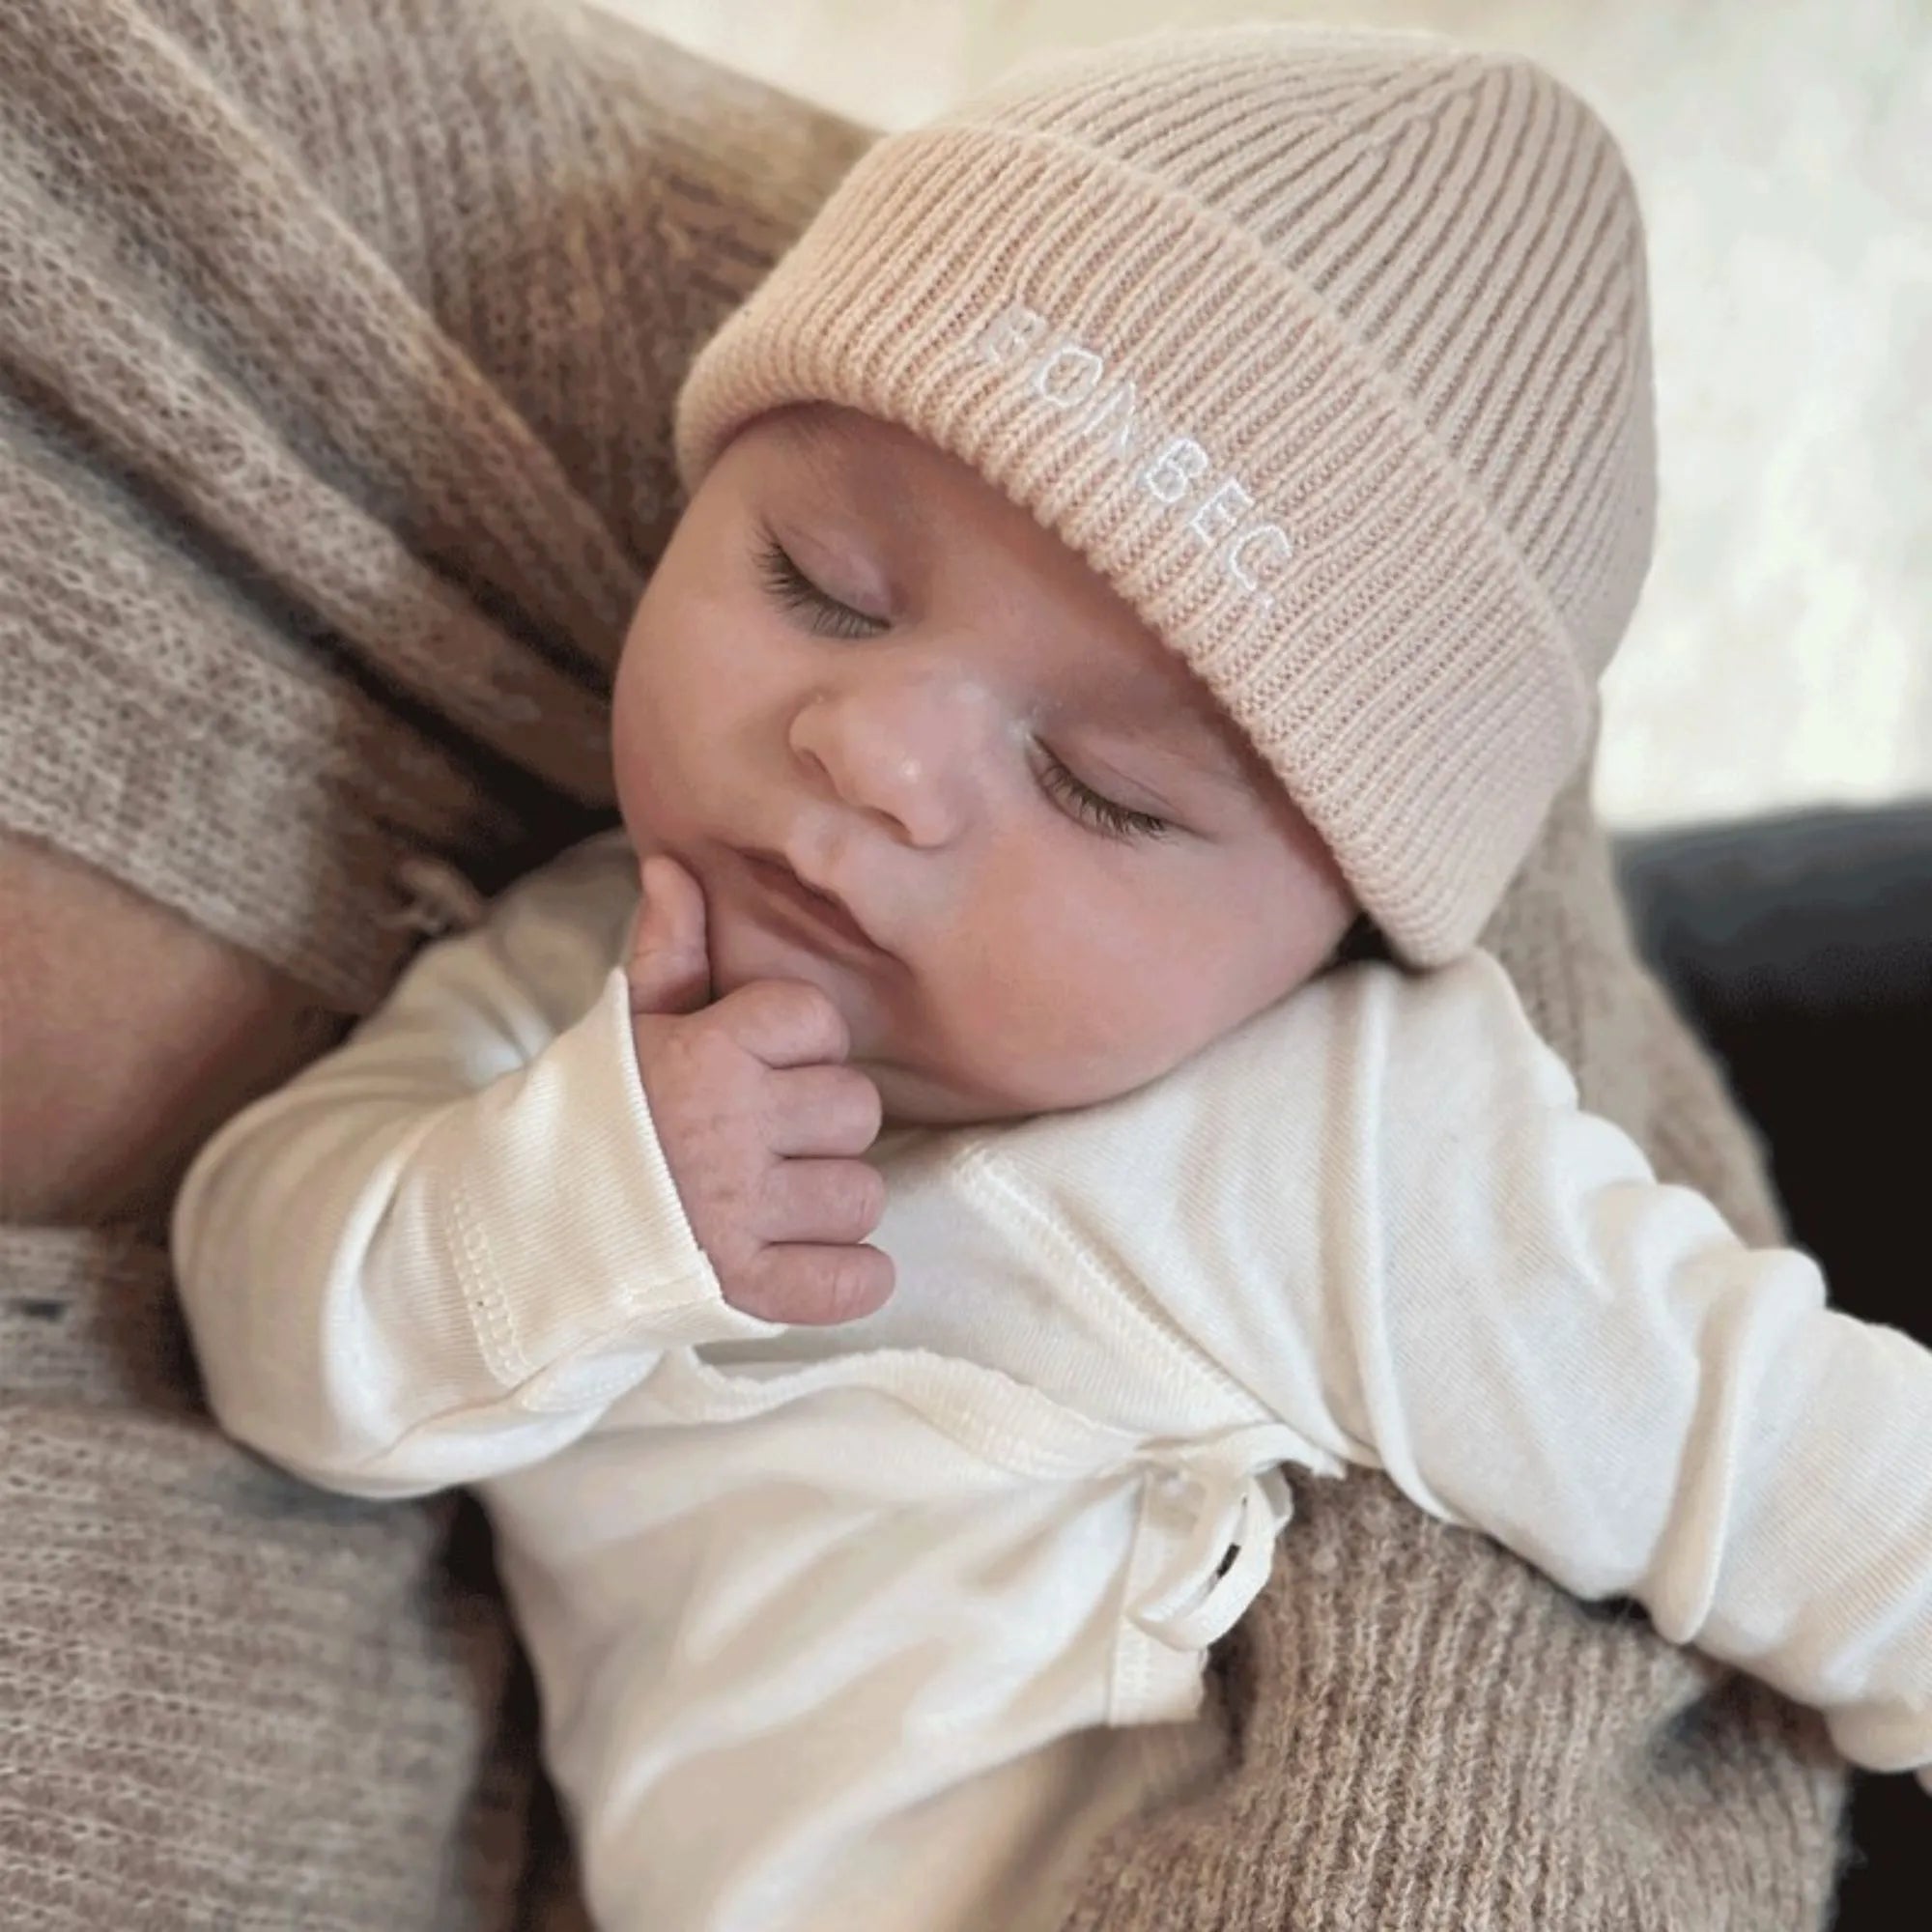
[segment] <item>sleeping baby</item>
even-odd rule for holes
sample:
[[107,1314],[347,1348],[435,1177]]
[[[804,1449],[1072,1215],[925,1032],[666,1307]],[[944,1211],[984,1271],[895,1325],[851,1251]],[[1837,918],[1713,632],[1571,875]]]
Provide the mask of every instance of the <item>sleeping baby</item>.
[[1932,1765],[1932,1353],[1832,1311],[1809,1259],[1746,1247],[1697,1193],[1660,1183],[1632,1140],[1590,1113],[1477,937],[1586,748],[1596,692],[1647,567],[1654,487],[1642,242],[1628,176],[1590,111],[1534,66],[1413,38],[1242,27],[1041,61],[930,127],[881,140],[690,372],[675,424],[688,505],[634,618],[613,689],[612,765],[622,822],[510,888],[474,929],[429,946],[350,1040],[214,1137],[179,1197],[175,1261],[212,1406],[232,1435],[317,1484],[375,1498],[474,1486],[542,1693],[545,1746],[605,1932],[1051,1932],[1096,1835],[1219,1767],[1204,1661],[1262,1588],[1292,1511],[1288,1473],[1378,1466],[1424,1511],[1493,1536],[1582,1598],[1634,1597],[1662,1630],[1819,1708],[1847,1756],[1880,1770]]

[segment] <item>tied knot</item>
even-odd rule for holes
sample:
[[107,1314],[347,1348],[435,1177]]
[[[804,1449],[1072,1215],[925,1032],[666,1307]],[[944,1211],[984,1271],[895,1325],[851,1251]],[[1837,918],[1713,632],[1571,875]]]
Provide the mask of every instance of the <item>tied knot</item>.
[[1265,1580],[1274,1542],[1293,1516],[1293,1492],[1281,1465],[1287,1462],[1311,1463],[1309,1444],[1280,1423],[1247,1425],[1203,1441],[1150,1449],[1136,1460],[1157,1479],[1198,1492],[1200,1508],[1191,1529],[1160,1577],[1129,1613],[1147,1634],[1178,1650],[1204,1650],[1232,1629]]

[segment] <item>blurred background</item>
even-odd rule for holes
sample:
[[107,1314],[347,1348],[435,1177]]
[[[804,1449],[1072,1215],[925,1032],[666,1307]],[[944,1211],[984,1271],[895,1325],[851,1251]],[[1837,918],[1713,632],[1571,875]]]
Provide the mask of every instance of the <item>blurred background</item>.
[[1634,831],[1809,807],[1932,797],[1932,0],[596,0],[683,44],[876,128],[923,120],[1037,47],[1096,43],[1159,26],[1278,17],[1430,28],[1469,43],[1531,53],[1589,99],[1623,141],[1643,199],[1651,251],[1662,491],[1657,559],[1630,636],[1606,681],[1598,805],[1612,827]]

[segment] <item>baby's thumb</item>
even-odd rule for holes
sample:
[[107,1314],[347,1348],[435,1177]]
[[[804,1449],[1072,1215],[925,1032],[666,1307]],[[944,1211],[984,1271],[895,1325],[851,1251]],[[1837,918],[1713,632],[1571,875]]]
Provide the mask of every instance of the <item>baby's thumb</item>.
[[640,870],[642,897],[633,929],[627,970],[633,1013],[688,1013],[703,1008],[710,999],[710,971],[705,940],[705,908],[701,889],[688,870],[667,856],[653,855],[643,861]]

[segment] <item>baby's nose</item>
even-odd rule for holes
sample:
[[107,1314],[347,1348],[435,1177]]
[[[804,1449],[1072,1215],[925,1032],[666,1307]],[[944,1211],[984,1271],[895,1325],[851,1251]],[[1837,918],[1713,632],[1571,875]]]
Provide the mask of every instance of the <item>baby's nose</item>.
[[884,815],[906,841],[919,846],[940,846],[957,836],[970,806],[992,738],[995,702],[982,683],[947,667],[880,664],[876,661],[842,680],[821,686],[795,715],[789,737],[794,751],[849,806]]

